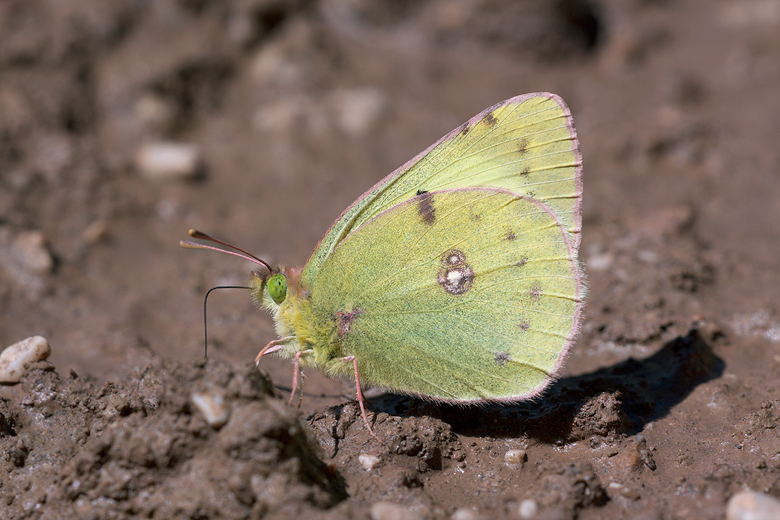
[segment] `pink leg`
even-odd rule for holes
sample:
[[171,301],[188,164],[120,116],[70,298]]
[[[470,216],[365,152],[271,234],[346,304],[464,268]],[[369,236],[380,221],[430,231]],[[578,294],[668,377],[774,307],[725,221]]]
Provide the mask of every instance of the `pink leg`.
[[[295,357],[294,366],[294,371],[292,384],[292,388],[290,398],[288,404],[292,407],[293,400],[299,384],[299,376],[301,375],[300,366],[300,358],[306,351],[296,353]],[[303,396],[302,381],[303,381],[301,377],[301,388],[299,400],[298,404],[298,408],[300,408]]]
[[364,398],[359,377],[357,360],[355,356],[349,356],[342,358],[345,361],[351,361],[354,366],[356,385],[356,393],[360,408],[362,417],[367,428],[372,437],[374,437],[380,444],[384,444],[377,436],[374,432],[367,418],[367,415],[364,403]]
[[255,362],[256,366],[258,365],[261,359],[264,355],[273,353],[281,350],[286,342],[295,338],[292,336],[289,337],[281,338],[270,342],[260,351],[256,357]]

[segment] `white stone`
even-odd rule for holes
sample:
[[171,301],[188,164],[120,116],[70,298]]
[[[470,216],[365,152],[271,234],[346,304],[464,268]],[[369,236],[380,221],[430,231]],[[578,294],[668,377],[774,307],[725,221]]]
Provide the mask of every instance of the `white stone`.
[[457,508],[453,513],[451,517],[452,520],[477,520],[481,517],[472,509],[468,508]]
[[173,103],[159,96],[151,94],[147,94],[139,99],[135,106],[135,114],[139,121],[145,126],[153,130],[166,131],[170,130],[174,125],[177,115],[177,109]]
[[612,482],[607,486],[610,492],[610,496],[617,495],[621,496],[630,500],[638,500],[640,496],[639,492],[632,488],[617,482]]
[[657,263],[659,260],[658,254],[656,252],[649,250],[641,250],[637,252],[637,258],[641,261],[646,263],[653,264]]
[[0,355],[0,383],[18,383],[22,378],[26,370],[25,364],[34,362],[46,359],[51,353],[50,347],[46,339],[40,336],[33,336],[7,347]]
[[261,106],[254,112],[252,123],[254,127],[259,130],[271,133],[288,133],[300,126],[307,114],[311,113],[311,104],[308,99],[298,96],[282,99],[276,102]]
[[587,262],[587,269],[595,271],[606,271],[612,266],[614,259],[613,255],[610,253],[602,253],[600,254],[595,254],[590,256]]
[[46,245],[45,235],[39,231],[26,231],[14,236],[8,226],[0,226],[0,267],[4,268],[11,280],[26,293],[29,298],[34,301],[39,299],[46,289],[46,283],[44,276],[53,269],[54,261]]
[[143,144],[138,150],[135,157],[136,166],[145,177],[156,180],[184,180],[193,178],[197,176],[202,164],[202,158],[199,148],[193,144],[168,142],[160,142]]
[[272,85],[282,87],[292,87],[301,83],[305,76],[305,69],[300,62],[291,56],[292,50],[283,42],[275,42],[268,45],[264,45],[250,63],[250,72],[252,79],[263,85]]
[[370,515],[373,520],[423,520],[423,516],[418,512],[412,510],[404,506],[398,504],[387,502],[378,502],[373,504],[370,509]]
[[53,267],[54,263],[53,259],[46,246],[46,239],[44,234],[39,231],[26,231],[20,233],[14,240],[12,247],[17,258],[25,270],[31,273],[38,274],[42,274],[50,272]]
[[220,428],[228,422],[230,414],[229,407],[220,393],[213,391],[198,393],[193,393],[191,397],[192,402],[195,407],[202,415],[205,421],[211,426],[216,429]]
[[519,449],[511,449],[506,452],[504,458],[505,463],[510,466],[514,467],[518,467],[522,469],[523,465],[527,460],[527,455],[525,450]]
[[109,236],[109,226],[106,220],[99,219],[94,221],[85,228],[81,235],[84,242],[88,245],[96,244],[105,241]]
[[361,465],[366,471],[370,471],[380,463],[381,459],[377,456],[372,454],[361,453],[358,458]]
[[330,95],[329,104],[334,116],[337,127],[346,134],[355,137],[362,136],[374,127],[384,115],[388,106],[387,96],[381,90],[371,87],[337,90]]
[[518,512],[521,518],[529,519],[535,517],[538,512],[538,507],[534,500],[526,499],[520,503]]
[[729,499],[726,510],[726,520],[775,520],[780,519],[780,501],[766,494],[750,491],[744,491],[734,495]]

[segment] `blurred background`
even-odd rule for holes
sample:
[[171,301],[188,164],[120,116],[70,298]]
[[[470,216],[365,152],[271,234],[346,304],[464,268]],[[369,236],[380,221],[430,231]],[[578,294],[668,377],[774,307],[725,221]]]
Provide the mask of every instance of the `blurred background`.
[[[580,137],[585,167],[583,256],[592,288],[584,332],[570,368],[577,372],[651,351],[698,320],[709,320],[725,333],[764,341],[758,363],[774,363],[780,332],[777,310],[780,204],[780,0],[573,0],[549,1],[499,0],[113,0],[0,0],[0,343],[4,346],[37,333],[49,338],[56,370],[106,380],[144,365],[152,355],[188,361],[202,357],[202,298],[209,286],[245,283],[252,265],[224,255],[178,248],[190,227],[221,237],[274,263],[301,265],[339,213],[374,183],[469,117],[505,98],[532,91],[553,91],[569,102]],[[270,318],[253,308],[247,293],[222,291],[210,298],[211,356],[248,362],[274,334]],[[308,390],[331,395],[350,392],[312,372]],[[289,364],[268,361],[276,382],[289,379]]]

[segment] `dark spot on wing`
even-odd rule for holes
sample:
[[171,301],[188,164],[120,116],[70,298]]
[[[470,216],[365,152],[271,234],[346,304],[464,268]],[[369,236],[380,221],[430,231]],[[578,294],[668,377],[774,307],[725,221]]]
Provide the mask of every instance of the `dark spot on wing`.
[[510,354],[505,352],[493,352],[495,362],[500,365],[503,366],[509,361],[510,361]]
[[483,119],[488,126],[493,126],[498,123],[498,119],[497,118],[494,114],[493,112],[489,112]]
[[417,196],[422,195],[428,193],[428,190],[418,189],[416,193]]
[[470,131],[471,127],[469,126],[468,122],[466,122],[461,125],[459,129],[458,136],[460,137],[464,136]]
[[337,324],[337,333],[339,338],[343,338],[350,330],[352,322],[360,315],[364,313],[360,307],[357,307],[348,312],[340,311],[334,314],[334,320]]
[[527,151],[528,146],[529,142],[527,138],[523,137],[525,138],[521,138],[518,142],[517,150],[520,155],[524,155]]
[[529,295],[533,301],[538,301],[543,292],[541,287],[541,283],[539,281],[535,281],[530,291],[529,290]]
[[511,241],[515,240],[517,237],[517,236],[512,229],[508,230],[504,236],[504,240]]
[[419,200],[418,205],[418,213],[424,222],[429,225],[433,224],[435,220],[435,208],[433,204],[433,194],[423,191],[422,193],[418,192],[418,196]]
[[523,267],[528,261],[528,257],[524,257],[522,258],[514,264],[517,267]]
[[441,265],[437,277],[437,282],[449,293],[453,295],[457,295],[465,293],[472,285],[475,277],[473,269],[467,262],[463,252],[456,249],[451,249],[443,254],[440,261]]
[[526,177],[530,174],[530,167],[526,166],[519,172],[520,177],[521,176]]
[[530,323],[526,320],[523,320],[522,322],[518,324],[519,329],[523,332],[527,331],[530,327]]
[[480,221],[482,217],[481,214],[477,213],[472,213],[470,217],[472,221]]

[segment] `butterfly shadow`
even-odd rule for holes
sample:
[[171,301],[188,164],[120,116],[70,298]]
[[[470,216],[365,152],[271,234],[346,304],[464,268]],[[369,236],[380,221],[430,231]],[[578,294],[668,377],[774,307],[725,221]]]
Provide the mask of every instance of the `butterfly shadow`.
[[633,435],[643,430],[646,425],[667,415],[673,407],[681,402],[699,385],[720,376],[725,368],[725,362],[714,353],[712,348],[696,329],[692,329],[687,335],[675,338],[650,357],[639,360],[631,358],[616,364],[585,374],[561,378],[552,384],[540,398],[511,405],[490,405],[463,407],[430,403],[413,397],[385,394],[372,399],[372,410],[403,416],[425,416],[437,418],[450,425],[453,431],[461,435],[511,438],[532,437],[542,442],[561,444],[599,435],[624,434]]

